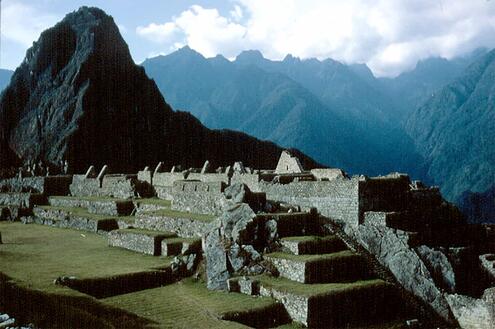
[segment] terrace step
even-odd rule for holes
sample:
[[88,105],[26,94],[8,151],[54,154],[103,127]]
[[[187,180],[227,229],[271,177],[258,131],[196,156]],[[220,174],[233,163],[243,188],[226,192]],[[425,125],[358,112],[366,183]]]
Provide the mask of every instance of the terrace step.
[[258,291],[259,296],[273,297],[283,303],[292,321],[299,322],[308,327],[321,328],[347,327],[353,325],[369,325],[377,323],[386,323],[395,315],[400,314],[399,310],[395,311],[400,305],[394,286],[378,279],[372,280],[358,281],[350,283],[304,284],[281,278],[276,278],[263,275],[252,277],[233,278],[229,280],[229,288],[233,292],[241,292],[237,288],[244,284],[240,281],[250,281],[249,285],[259,286]]
[[318,218],[316,213],[306,212],[293,212],[291,213],[280,213],[258,214],[258,218],[265,221],[272,220],[277,224],[277,229],[278,237],[281,238],[293,236],[300,236],[317,234],[319,230]]
[[346,250],[347,248],[346,244],[338,237],[333,235],[323,237],[313,236],[300,236],[286,237],[281,239],[281,243],[283,247],[291,253],[295,255],[314,254],[323,254],[336,252]]
[[27,220],[26,223],[31,221],[37,224],[46,225],[63,228],[69,228],[94,232],[98,232],[102,231],[106,232],[119,228],[116,219],[111,217],[91,214],[80,208],[69,208],[46,206],[38,206],[33,209],[33,217]]
[[34,207],[32,206],[46,204],[46,198],[43,194],[35,193],[13,192],[5,192],[0,194],[0,205],[11,206],[17,206],[21,208],[25,208],[30,209]]
[[161,241],[161,256],[174,256],[187,254],[194,253],[201,251],[202,246],[201,245],[201,238],[167,238]]
[[151,199],[138,199],[134,200],[134,205],[136,210],[136,214],[140,214],[154,212],[163,210],[170,209],[171,205],[171,201],[154,198],[149,198]]
[[348,250],[333,253],[317,255],[295,255],[283,253],[273,253],[264,255],[264,258],[272,263],[279,273],[280,276],[301,283],[319,283],[352,281],[360,279],[367,278],[369,275],[365,259],[360,255]]
[[137,228],[160,231],[174,232],[181,237],[193,238],[194,237],[200,237],[210,229],[210,223],[217,217],[210,215],[204,215],[177,211],[169,209],[165,209],[156,212],[136,214],[136,218],[134,226]]
[[157,256],[161,255],[162,251],[162,242],[164,239],[177,237],[176,233],[155,231],[140,229],[127,228],[129,229],[120,229],[112,231],[108,234],[108,242],[110,246],[120,247],[126,249],[146,254]]
[[105,197],[49,197],[49,205],[56,207],[79,208],[83,208],[87,209],[89,213],[100,215],[119,216],[128,216],[134,211],[134,204],[132,200],[122,200]]

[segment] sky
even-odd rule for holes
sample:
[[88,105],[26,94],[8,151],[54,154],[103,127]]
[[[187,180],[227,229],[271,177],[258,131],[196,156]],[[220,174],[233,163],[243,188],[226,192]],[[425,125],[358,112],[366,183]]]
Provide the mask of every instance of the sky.
[[162,54],[167,54],[187,45],[207,57],[213,57],[219,54],[233,60],[242,50],[259,49],[267,59],[280,60],[288,54],[301,58],[335,59],[344,63],[366,63],[376,76],[395,76],[414,67],[419,60],[438,56],[448,58],[464,55],[480,47],[495,48],[495,0],[246,0],[37,0],[1,0],[2,8],[0,68],[15,69],[22,61],[26,51],[39,36],[42,31],[52,26],[70,12],[84,5],[99,7],[113,16],[137,63],[141,63],[144,59]]

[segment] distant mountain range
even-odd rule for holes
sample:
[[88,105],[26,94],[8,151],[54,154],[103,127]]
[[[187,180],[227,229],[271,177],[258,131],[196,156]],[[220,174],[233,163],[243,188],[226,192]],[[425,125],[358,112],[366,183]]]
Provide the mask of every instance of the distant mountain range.
[[[13,155],[25,160],[40,160],[54,164],[66,159],[74,172],[84,172],[89,165],[101,166],[107,164],[115,172],[133,172],[162,161],[168,166],[179,164],[189,167],[201,167],[206,159],[215,167],[242,161],[248,166],[259,168],[274,168],[282,149],[273,143],[260,141],[245,134],[228,130],[214,131],[205,127],[189,113],[174,111],[164,100],[155,83],[146,76],[143,68],[134,64],[128,48],[112,18],[99,9],[84,7],[67,16],[53,28],[46,30],[27,52],[26,59],[15,72],[9,85],[2,94],[0,101],[0,164],[5,167],[14,162]],[[298,151],[294,150],[308,169],[317,166],[316,162]]]
[[407,171],[418,177],[423,177],[422,158],[415,152],[413,142],[395,121],[394,106],[379,89],[371,86],[348,67],[332,60],[322,62],[315,60],[301,61],[289,56],[282,61],[269,61],[256,51],[242,52],[233,63],[221,56],[207,59],[190,48],[186,47],[169,55],[146,60],[143,65],[148,75],[153,78],[169,102],[175,107],[189,111],[209,127],[237,129],[259,138],[273,141],[283,146],[298,148],[318,161],[331,166],[342,168],[352,173],[363,173],[371,175],[384,174],[394,171]]
[[2,69],[0,69],[0,93],[6,88],[10,81],[12,74],[13,76],[13,71]]

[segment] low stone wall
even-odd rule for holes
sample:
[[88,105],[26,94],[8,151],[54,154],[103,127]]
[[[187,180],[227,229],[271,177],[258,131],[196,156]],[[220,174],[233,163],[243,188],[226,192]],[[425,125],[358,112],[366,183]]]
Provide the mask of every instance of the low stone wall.
[[62,210],[48,210],[40,208],[34,208],[33,211],[34,216],[30,217],[23,217],[23,222],[26,224],[33,222],[37,224],[45,225],[62,228],[68,228],[93,232],[108,231],[113,230],[118,228],[117,222],[113,219],[94,219],[72,214]]
[[70,186],[70,194],[73,196],[83,197],[86,196],[101,196],[103,195],[102,191],[100,187],[100,182],[95,178],[85,178],[84,175],[74,175],[72,184]]
[[173,188],[174,187],[168,186],[154,186],[155,191],[158,198],[166,200],[172,200],[173,196],[172,192]]
[[89,213],[97,214],[101,215],[120,216],[129,216],[134,209],[134,202],[130,201],[90,201],[87,207]]
[[337,222],[357,226],[360,221],[360,209],[359,188],[360,182],[358,178],[327,181],[304,181],[294,182],[287,184],[276,184],[265,182],[260,182],[261,190],[266,193],[267,199],[297,205],[306,210],[311,208],[316,207],[321,214]]
[[102,191],[102,195],[118,198],[125,199],[132,198],[138,196],[139,192],[137,186],[138,186],[137,177],[136,175],[105,175],[103,178],[101,187]]
[[22,208],[31,209],[34,205],[38,204],[42,204],[46,203],[46,198],[44,195],[36,193],[37,194],[29,193],[0,193],[0,205],[16,206]]
[[151,230],[173,232],[182,237],[192,238],[195,237],[200,237],[211,229],[211,223],[198,220],[193,220],[187,217],[181,218],[175,218],[158,215],[144,214],[142,215],[137,215],[135,220],[134,227],[138,228]]
[[280,291],[261,285],[260,288],[260,296],[270,297],[275,299],[281,301],[288,313],[290,317],[293,321],[301,323],[306,326],[310,326],[309,309],[309,297],[295,295],[288,292]]
[[188,180],[199,180],[199,181],[208,183],[209,182],[222,182],[229,186],[230,183],[230,178],[228,174],[224,173],[203,173],[205,174],[197,173],[190,173],[187,177]]
[[134,251],[139,252],[146,254],[157,256],[161,254],[161,242],[167,237],[166,235],[152,234],[146,234],[138,232],[132,232],[132,229],[125,229],[121,230],[117,230],[111,231],[108,235],[108,242],[110,246],[119,247]]
[[222,203],[221,201],[226,199],[223,193],[226,186],[224,182],[212,182],[188,181],[178,181],[174,183],[172,194],[172,209],[182,211],[194,213],[220,215],[223,211]]
[[486,289],[481,298],[475,298],[459,294],[447,295],[447,300],[461,328],[466,329],[493,329],[495,322],[495,288]]
[[0,181],[0,191],[19,192],[25,192],[38,193],[48,195],[67,195],[69,192],[69,186],[72,181],[72,176],[68,175],[63,175],[59,176],[51,176],[43,177],[45,176],[17,178],[17,177]]
[[160,173],[155,173],[153,176],[153,186],[156,187],[161,187],[165,186],[168,187],[172,187],[174,183],[174,182],[186,179],[187,176],[185,172],[172,173],[170,172],[158,172]]

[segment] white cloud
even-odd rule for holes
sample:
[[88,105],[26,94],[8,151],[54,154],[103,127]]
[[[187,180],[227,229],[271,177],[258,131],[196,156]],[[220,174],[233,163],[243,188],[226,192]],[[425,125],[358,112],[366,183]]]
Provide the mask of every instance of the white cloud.
[[54,15],[44,13],[36,7],[32,5],[28,5],[20,1],[8,1],[3,3],[2,18],[2,36],[25,47],[31,46],[33,42],[38,39],[40,34],[46,29],[54,25],[60,18]]
[[408,1],[386,0],[304,0],[234,0],[232,10],[224,17],[215,9],[208,9],[195,5],[163,24],[152,24],[137,29],[137,33],[162,44],[166,48],[174,48],[174,44],[186,44],[208,57],[220,53],[230,58],[246,49],[260,49],[267,58],[280,59],[289,53],[302,58],[316,57],[321,59],[330,57],[347,63],[362,62],[367,63],[376,75],[395,75],[414,66],[418,60],[431,56],[441,56],[449,58],[466,53],[480,46],[495,47],[495,1],[479,0],[422,0]]

